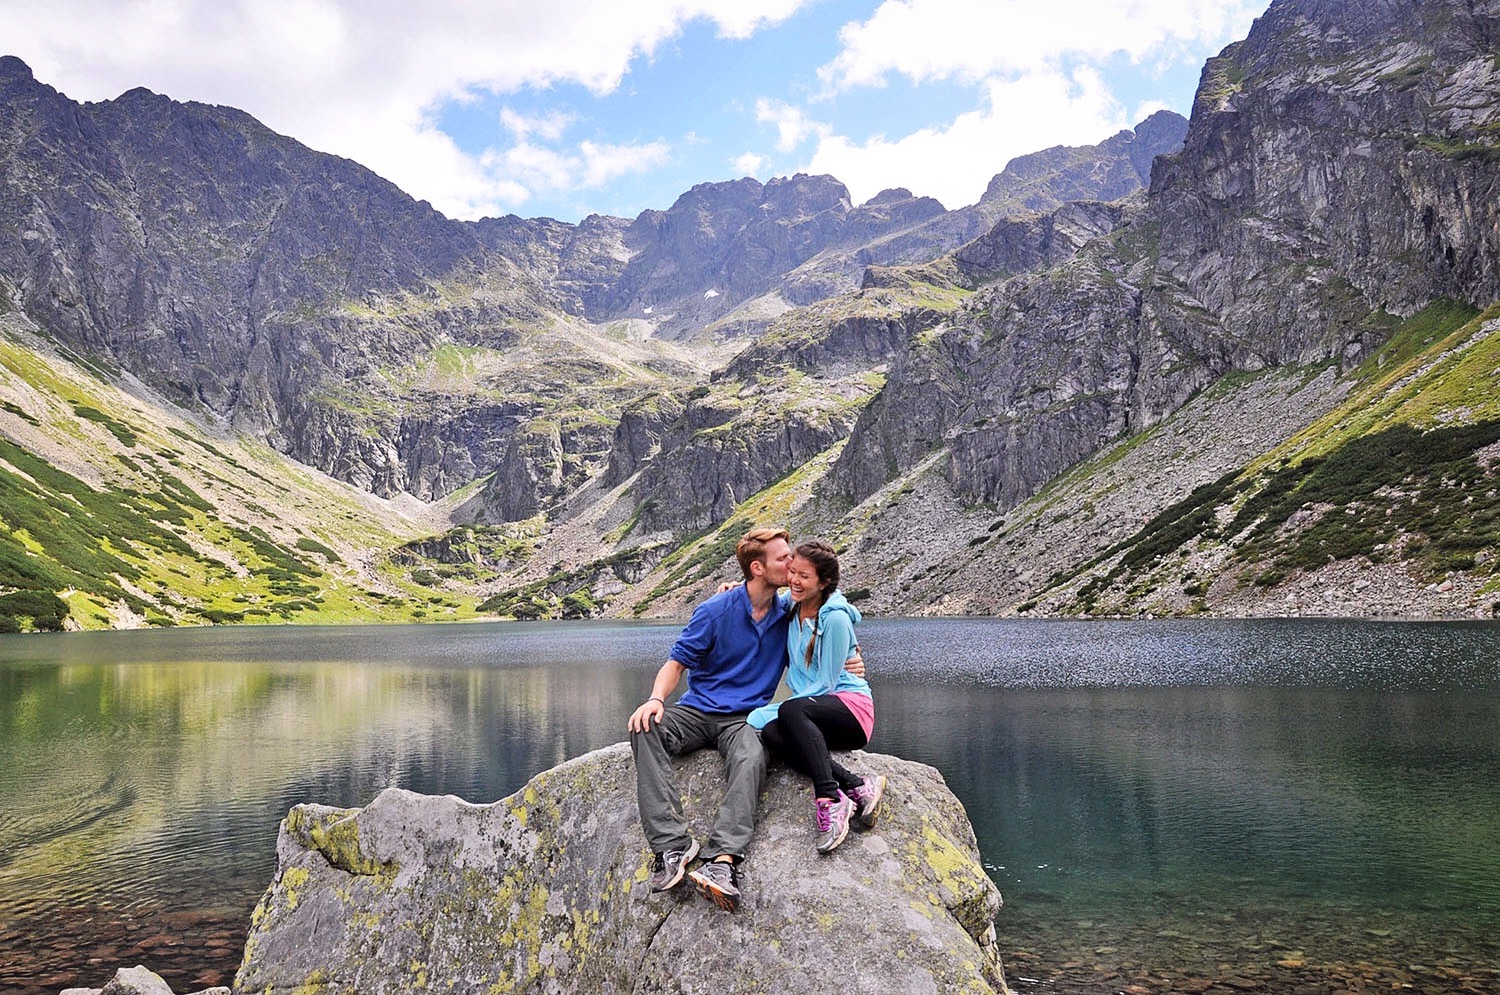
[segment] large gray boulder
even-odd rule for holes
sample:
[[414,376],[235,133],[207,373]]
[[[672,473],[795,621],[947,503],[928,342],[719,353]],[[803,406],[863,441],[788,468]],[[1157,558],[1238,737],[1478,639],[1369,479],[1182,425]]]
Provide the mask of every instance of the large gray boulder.
[[[734,915],[696,897],[688,884],[669,894],[650,894],[646,883],[650,859],[637,816],[633,762],[626,744],[616,744],[541,773],[515,794],[487,806],[389,788],[361,810],[299,804],[281,824],[276,877],[256,910],[234,990],[238,995],[289,991],[375,995],[426,990],[457,993],[752,993],[833,990],[850,993],[993,993],[1006,991],[992,923],[1001,897],[983,870],[965,811],[932,767],[876,754],[854,754],[853,768],[889,777],[889,804],[879,825],[821,857],[814,851],[811,795],[803,779],[773,767],[762,802],[757,835],[741,881],[747,897]],[[678,782],[694,832],[704,838],[723,787],[718,755],[704,751],[677,762]]]

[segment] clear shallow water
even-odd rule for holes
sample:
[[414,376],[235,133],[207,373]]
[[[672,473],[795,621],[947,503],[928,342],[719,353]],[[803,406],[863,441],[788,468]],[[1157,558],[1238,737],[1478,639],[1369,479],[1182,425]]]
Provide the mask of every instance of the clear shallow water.
[[[1198,979],[1234,977],[1271,989],[1311,971],[1326,986],[1404,979],[1419,991],[1499,990],[1500,864],[1500,625],[1309,621],[1057,622],[978,620],[873,620],[860,628],[878,700],[876,748],[936,765],[969,810],[986,864],[1007,899],[997,924],[1012,982],[1020,991],[1115,991],[1136,982],[1158,990],[1189,990]],[[541,769],[616,740],[678,630],[675,625],[581,623],[448,626],[211,629],[0,638],[0,992],[52,992],[75,983],[101,984],[116,965],[146,962],[182,991],[229,979],[251,908],[272,875],[277,821],[298,800],[359,806],[388,784],[488,801],[508,794]]]

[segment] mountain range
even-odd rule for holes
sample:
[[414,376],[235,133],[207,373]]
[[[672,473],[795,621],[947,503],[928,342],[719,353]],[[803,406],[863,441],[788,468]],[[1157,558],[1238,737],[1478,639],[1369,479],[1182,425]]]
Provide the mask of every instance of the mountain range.
[[1164,111],[1091,147],[1049,149],[1005,163],[979,202],[956,210],[898,188],[859,204],[829,175],[705,183],[636,218],[450,220],[355,163],[312,151],[238,111],[137,91],[82,105],[40,82],[18,58],[0,58],[0,600],[0,628],[54,628],[253,621],[679,614],[733,571],[732,543],[750,523],[777,522],[840,547],[849,595],[878,613],[1492,615],[1499,600],[1495,303],[1500,297],[1500,2],[1275,0],[1243,39],[1205,64],[1190,120]]

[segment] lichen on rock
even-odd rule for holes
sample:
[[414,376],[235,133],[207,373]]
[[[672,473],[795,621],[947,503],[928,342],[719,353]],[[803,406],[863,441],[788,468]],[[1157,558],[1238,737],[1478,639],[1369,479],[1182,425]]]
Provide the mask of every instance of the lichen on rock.
[[[879,754],[854,754],[853,766],[890,778],[890,803],[879,826],[821,857],[813,848],[812,802],[804,780],[773,767],[762,801],[756,838],[743,870],[744,904],[733,916],[697,898],[687,885],[669,894],[650,894],[646,881],[650,858],[636,812],[634,769],[627,745],[618,743],[540,774],[515,794],[487,806],[389,788],[360,810],[297,805],[280,828],[278,872],[257,909],[234,990],[243,995],[290,991],[371,995],[428,990],[461,993],[781,992],[821,986],[852,993],[1006,991],[992,924],[1001,898],[979,862],[972,827],[936,770]],[[677,780],[695,833],[705,837],[722,789],[722,762],[710,751],[677,760]]]

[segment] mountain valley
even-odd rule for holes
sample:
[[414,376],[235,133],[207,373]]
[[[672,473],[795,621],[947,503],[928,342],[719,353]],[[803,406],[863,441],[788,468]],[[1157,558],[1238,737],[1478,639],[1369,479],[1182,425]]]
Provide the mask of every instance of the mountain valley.
[[1089,148],[1052,148],[1006,163],[978,203],[954,210],[899,189],[858,204],[828,175],[705,183],[639,218],[449,220],[356,164],[314,152],[237,112],[135,90],[103,103],[75,104],[10,56],[0,63],[0,627],[13,630],[216,623],[678,616],[734,571],[733,542],[750,524],[772,522],[831,539],[843,552],[846,593],[873,614],[1484,616],[1500,611],[1500,345],[1500,3],[1275,0],[1245,38],[1206,63],[1190,121],[1164,111]]

